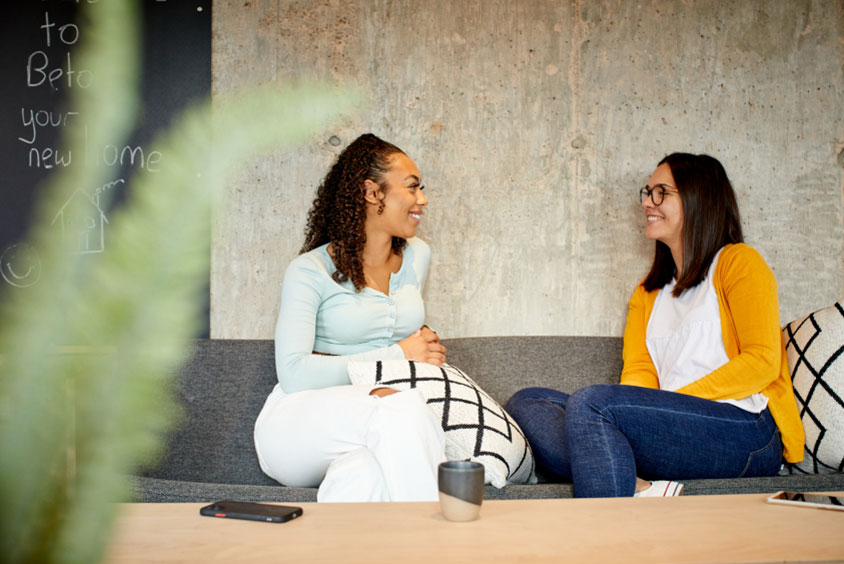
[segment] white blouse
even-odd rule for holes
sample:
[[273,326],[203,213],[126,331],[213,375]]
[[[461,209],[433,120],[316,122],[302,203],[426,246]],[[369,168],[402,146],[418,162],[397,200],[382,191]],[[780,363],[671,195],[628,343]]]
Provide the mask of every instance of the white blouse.
[[[658,374],[660,389],[670,391],[679,389],[700,379],[729,361],[723,342],[719,304],[712,278],[721,250],[718,251],[712,262],[704,280],[678,297],[671,295],[676,283],[674,279],[658,292],[646,331],[646,345]],[[764,394],[758,393],[739,400],[718,400],[724,403],[729,403],[749,412],[758,413],[766,408],[768,399]]]

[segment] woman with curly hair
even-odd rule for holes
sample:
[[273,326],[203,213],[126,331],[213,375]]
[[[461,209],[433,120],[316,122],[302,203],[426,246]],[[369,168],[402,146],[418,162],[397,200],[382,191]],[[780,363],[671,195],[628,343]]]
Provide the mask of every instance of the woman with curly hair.
[[319,487],[318,501],[416,501],[437,499],[437,465],[445,460],[443,430],[418,392],[353,386],[345,370],[350,360],[408,359],[442,365],[446,351],[436,334],[425,325],[422,292],[430,261],[429,246],[414,236],[427,203],[417,166],[403,151],[373,135],[364,134],[343,150],[319,187],[308,220],[302,254],[291,262],[284,277],[280,310],[275,333],[275,352],[278,381],[255,424],[255,445],[262,471],[274,479],[291,487]]

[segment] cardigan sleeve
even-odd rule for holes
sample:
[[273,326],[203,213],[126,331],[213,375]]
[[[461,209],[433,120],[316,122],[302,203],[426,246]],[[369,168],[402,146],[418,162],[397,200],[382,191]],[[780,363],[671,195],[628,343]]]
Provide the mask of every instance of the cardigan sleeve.
[[620,384],[631,385],[657,389],[659,385],[657,373],[647,348],[645,339],[648,316],[647,302],[649,297],[643,286],[639,285],[634,292],[629,302],[628,312],[623,341],[623,367]]
[[775,277],[759,253],[747,245],[737,244],[725,249],[719,258],[714,283],[719,296],[725,345],[729,345],[728,332],[734,334],[737,351],[727,351],[730,361],[696,381],[676,391],[711,400],[741,399],[762,391],[778,378],[781,370],[782,348],[779,320],[779,310]]

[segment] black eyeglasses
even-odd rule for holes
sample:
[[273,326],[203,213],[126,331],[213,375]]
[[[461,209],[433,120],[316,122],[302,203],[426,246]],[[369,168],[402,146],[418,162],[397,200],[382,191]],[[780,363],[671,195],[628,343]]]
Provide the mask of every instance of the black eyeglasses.
[[647,186],[640,189],[640,203],[644,203],[647,198],[650,197],[654,205],[658,206],[662,204],[667,193],[671,193],[671,191],[676,191],[675,187],[665,184],[658,184],[651,188]]

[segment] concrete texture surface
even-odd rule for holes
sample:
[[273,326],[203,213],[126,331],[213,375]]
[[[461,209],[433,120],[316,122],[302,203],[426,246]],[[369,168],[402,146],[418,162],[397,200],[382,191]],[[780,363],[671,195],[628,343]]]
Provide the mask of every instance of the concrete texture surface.
[[313,138],[307,146],[254,159],[230,188],[230,198],[216,218],[212,255],[211,335],[215,338],[272,338],[284,269],[301,247],[305,219],[316,187],[339,151],[359,134],[370,131],[402,147],[420,167],[430,204],[418,233],[432,246],[433,263],[425,294],[429,323],[447,337],[490,335],[621,335],[630,293],[651,264],[652,244],[643,238],[644,222],[637,195],[661,157],[673,151],[708,152],[722,161],[737,191],[747,242],[763,253],[778,279],[782,323],[830,304],[844,295],[844,0],[760,1],[495,0],[219,1],[214,2],[212,88],[217,97],[259,82],[287,83],[300,78],[327,79],[338,85],[361,84],[372,100],[365,113]]

